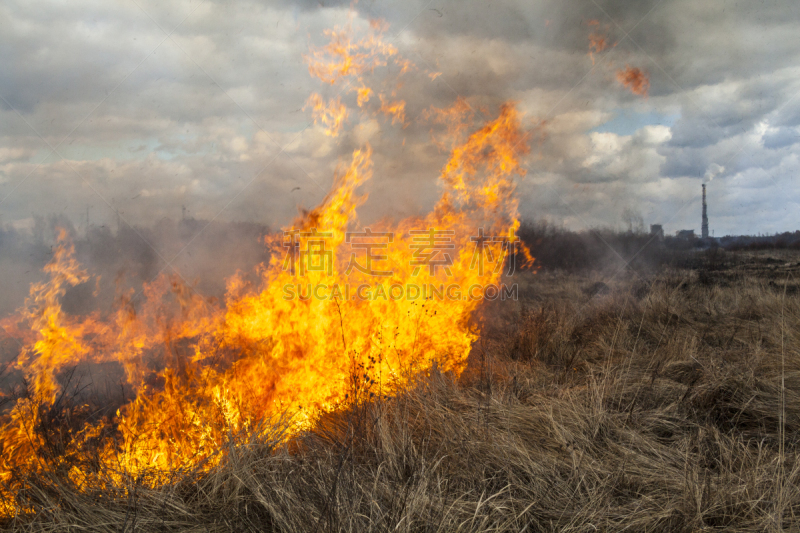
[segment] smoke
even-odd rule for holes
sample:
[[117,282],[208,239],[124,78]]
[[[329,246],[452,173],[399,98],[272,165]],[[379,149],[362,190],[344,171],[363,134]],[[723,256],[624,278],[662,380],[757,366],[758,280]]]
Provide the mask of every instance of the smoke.
[[68,290],[63,299],[64,309],[71,314],[87,314],[94,311],[107,312],[112,310],[120,291],[131,289],[136,293],[160,274],[177,276],[191,285],[203,296],[221,298],[225,291],[225,281],[239,271],[252,276],[254,267],[270,258],[262,238],[270,231],[266,226],[250,223],[235,223],[190,219],[178,221],[163,219],[150,226],[121,226],[116,232],[107,226],[91,226],[80,231],[65,216],[36,217],[32,231],[17,230],[10,225],[0,229],[0,274],[4,281],[4,290],[0,292],[0,318],[6,317],[24,304],[31,284],[43,280],[42,268],[51,260],[58,227],[66,230],[75,246],[76,258],[91,277],[89,281]]
[[709,165],[704,175],[704,182],[707,183],[712,181],[716,177],[720,175],[725,171],[725,167],[720,165],[716,163],[711,163],[713,164]]

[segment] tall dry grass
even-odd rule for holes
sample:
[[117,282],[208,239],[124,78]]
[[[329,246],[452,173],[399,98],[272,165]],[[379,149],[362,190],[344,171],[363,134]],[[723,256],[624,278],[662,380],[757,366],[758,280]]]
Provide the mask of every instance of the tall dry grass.
[[457,380],[433,369],[406,392],[322,416],[313,430],[287,440],[282,420],[271,421],[249,436],[232,436],[221,465],[209,473],[175,472],[174,481],[153,489],[146,478],[109,482],[105,486],[77,487],[61,475],[17,477],[25,484],[17,503],[36,512],[8,520],[1,526],[9,531],[276,531],[284,532],[444,531],[800,531],[800,303],[795,282],[743,275],[702,279],[695,273],[671,272],[645,280],[599,284],[590,279],[545,274],[533,277],[524,291],[530,297],[521,305],[486,310],[483,339],[476,345],[468,371]]

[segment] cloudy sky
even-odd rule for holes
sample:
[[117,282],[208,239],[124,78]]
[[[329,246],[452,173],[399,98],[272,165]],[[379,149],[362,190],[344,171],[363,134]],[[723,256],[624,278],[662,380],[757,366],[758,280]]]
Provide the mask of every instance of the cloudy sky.
[[[519,185],[522,215],[578,229],[619,225],[625,209],[637,210],[647,223],[663,223],[667,232],[700,227],[700,183],[708,182],[711,226],[715,235],[767,233],[800,229],[800,33],[800,3],[794,1],[602,0],[388,0],[361,1],[351,9],[350,1],[86,0],[4,0],[0,10],[0,223],[29,227],[34,216],[65,214],[79,226],[113,224],[117,219],[144,226],[164,217],[232,221],[254,221],[275,227],[289,223],[299,208],[316,206],[328,190],[338,163],[346,162],[352,150],[369,141],[375,151],[375,176],[366,188],[370,195],[361,220],[425,212],[437,200],[437,175],[447,157],[431,143],[428,124],[419,118],[427,107],[449,105],[460,95],[489,119],[503,101],[515,100],[531,125],[544,120],[542,141],[535,143]],[[378,18],[389,23],[383,38],[415,65],[399,89],[406,102],[405,128],[382,116],[353,117],[336,139],[326,136],[304,105],[312,92],[332,99],[341,91],[311,76],[304,55],[326,41],[323,30],[350,23],[356,35]],[[649,78],[649,87],[626,86],[617,73],[634,67]]]

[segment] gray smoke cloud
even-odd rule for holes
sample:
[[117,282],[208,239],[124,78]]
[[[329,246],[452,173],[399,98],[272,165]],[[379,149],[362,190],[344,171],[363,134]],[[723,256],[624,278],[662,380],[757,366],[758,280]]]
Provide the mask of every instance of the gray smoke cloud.
[[[792,230],[800,226],[799,194],[800,44],[796,31],[800,6],[791,0],[754,3],[582,1],[377,1],[356,3],[352,23],[359,29],[378,17],[391,24],[386,36],[417,67],[400,91],[407,101],[408,126],[403,129],[382,118],[353,118],[346,133],[336,139],[325,136],[303,108],[310,92],[333,96],[338,91],[310,77],[303,56],[312,44],[324,44],[323,30],[348,23],[351,2],[311,1],[235,2],[56,2],[11,0],[0,7],[0,223],[30,233],[39,219],[55,216],[69,220],[79,235],[92,228],[116,228],[117,217],[141,228],[153,228],[139,257],[161,263],[180,239],[161,237],[156,222],[165,218],[248,223],[276,228],[289,223],[299,208],[316,206],[330,187],[337,165],[348,162],[351,151],[369,141],[374,148],[375,176],[365,187],[371,198],[360,212],[362,221],[420,213],[430,208],[438,195],[437,176],[447,156],[431,145],[428,124],[414,120],[430,105],[446,106],[459,95],[487,108],[488,119],[502,101],[513,100],[532,119],[546,120],[544,142],[535,146],[519,188],[523,216],[546,219],[575,230],[618,224],[623,210],[634,205],[648,223],[663,223],[667,232],[699,226],[700,184],[715,169],[708,196],[716,235]],[[650,74],[649,97],[636,96],[619,83],[614,72],[630,64]],[[189,276],[202,255],[200,238],[189,245],[178,260]],[[608,48],[589,58],[589,35],[595,31],[607,36]],[[442,72],[433,81],[425,72]]]

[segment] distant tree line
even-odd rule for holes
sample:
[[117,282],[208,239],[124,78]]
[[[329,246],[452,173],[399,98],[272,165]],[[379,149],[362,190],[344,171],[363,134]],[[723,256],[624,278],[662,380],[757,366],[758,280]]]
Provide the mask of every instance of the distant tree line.
[[572,231],[544,221],[525,221],[518,231],[519,238],[528,247],[535,258],[535,268],[546,270],[561,270],[571,272],[594,270],[604,270],[610,268],[654,269],[669,266],[681,268],[696,268],[705,263],[698,252],[720,250],[732,252],[753,250],[784,249],[800,249],[800,231],[790,232],[767,236],[731,236],[707,239],[695,238],[689,239],[670,236],[662,237],[644,232],[642,224],[634,220],[626,224],[627,231],[607,228],[598,228],[580,231]]
[[792,232],[785,232],[773,235],[755,236],[727,236],[718,239],[720,246],[727,250],[734,251],[756,250],[777,249],[800,249],[800,230]]

